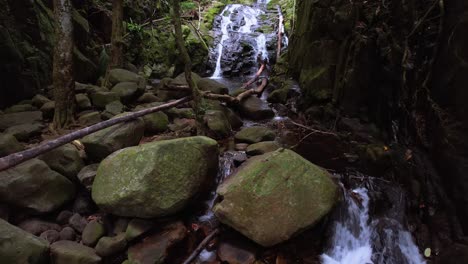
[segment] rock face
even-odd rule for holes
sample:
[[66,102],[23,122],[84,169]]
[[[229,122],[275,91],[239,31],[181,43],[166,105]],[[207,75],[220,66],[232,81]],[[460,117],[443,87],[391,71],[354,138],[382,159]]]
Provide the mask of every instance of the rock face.
[[94,133],[83,138],[82,142],[85,146],[86,153],[90,159],[98,161],[106,157],[115,151],[127,147],[137,145],[143,136],[145,127],[143,119],[137,119],[130,122],[115,125],[106,129]]
[[282,149],[252,158],[242,165],[238,172],[229,178],[218,188],[217,193],[223,198],[221,202],[215,205],[214,212],[221,222],[230,226],[262,246],[269,247],[289,239],[293,235],[314,225],[331,210],[338,199],[338,188],[326,171],[304,159],[293,151]]
[[217,142],[207,137],[191,137],[150,143],[122,150],[106,158],[99,167],[92,188],[92,196],[97,205],[106,212],[122,216],[129,216],[143,218],[150,218],[169,215],[177,212],[183,208],[196,194],[200,192],[206,183],[216,175],[218,164],[218,149]]
[[27,263],[32,264],[47,263],[48,257],[48,243],[44,240],[30,234],[16,227],[1,219],[0,220],[0,263]]
[[0,199],[14,205],[32,210],[39,213],[44,213],[53,211],[74,197],[75,189],[73,184],[67,178],[52,170],[42,161],[37,159],[33,159],[6,171],[0,172],[0,177],[3,181],[0,181]]

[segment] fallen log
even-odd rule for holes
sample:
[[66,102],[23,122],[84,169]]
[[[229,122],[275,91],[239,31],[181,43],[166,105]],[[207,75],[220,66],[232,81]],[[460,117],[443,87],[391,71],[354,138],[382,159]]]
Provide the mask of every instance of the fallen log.
[[23,151],[9,155],[0,159],[0,171],[6,170],[49,151],[56,148],[83,137],[103,129],[110,127],[114,125],[132,120],[152,113],[172,108],[192,100],[192,96],[188,96],[175,101],[158,106],[146,109],[120,117],[101,122],[96,124],[73,132],[60,137],[56,139],[44,142],[39,145]]
[[257,80],[264,70],[266,66],[265,62],[262,62],[262,63],[259,69],[252,79],[250,80],[241,87],[243,89],[245,89],[252,84]]
[[235,97],[234,96],[226,95],[216,94],[209,92],[202,93],[202,97],[209,99],[222,101],[231,104],[237,104],[241,102],[244,99],[252,95],[256,95],[260,96],[264,91],[267,86],[268,82],[268,78],[263,78],[262,82],[261,83],[257,88],[251,89],[248,90],[242,93]]
[[218,235],[220,231],[219,228],[217,228],[211,232],[199,245],[194,251],[183,263],[184,264],[190,264],[200,253],[216,235]]

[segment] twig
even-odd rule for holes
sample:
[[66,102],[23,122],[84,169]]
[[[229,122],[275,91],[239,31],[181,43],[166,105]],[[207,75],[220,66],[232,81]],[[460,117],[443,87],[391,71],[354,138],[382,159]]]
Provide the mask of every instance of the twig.
[[332,132],[324,131],[315,129],[298,123],[293,121],[290,121],[291,123],[292,124],[305,129],[311,131],[315,133],[326,134],[330,135],[337,136],[337,134]]
[[0,158],[0,171],[8,169],[56,148],[93,133],[120,123],[126,122],[152,113],[168,109],[190,101],[193,97],[189,96],[175,101],[158,106],[136,112],[120,117],[101,122],[96,124],[73,132],[53,140],[41,144],[32,148]]
[[183,263],[184,264],[190,264],[200,253],[208,244],[215,236],[219,234],[220,230],[221,229],[217,228],[211,232],[199,245],[194,251]]

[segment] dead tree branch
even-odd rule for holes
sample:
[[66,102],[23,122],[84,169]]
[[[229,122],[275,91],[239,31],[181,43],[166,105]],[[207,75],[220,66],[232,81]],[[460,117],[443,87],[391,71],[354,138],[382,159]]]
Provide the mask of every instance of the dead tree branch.
[[219,234],[220,230],[221,229],[217,228],[211,232],[199,245],[194,251],[183,263],[184,264],[190,264],[200,253],[213,239],[213,238]]
[[192,100],[191,95],[175,101],[158,106],[136,112],[120,117],[101,122],[91,126],[81,129],[60,137],[56,139],[45,142],[35,147],[0,158],[0,171],[6,170],[49,151],[56,148],[100,130],[110,127],[117,124],[133,120],[140,117],[156,112],[169,109]]

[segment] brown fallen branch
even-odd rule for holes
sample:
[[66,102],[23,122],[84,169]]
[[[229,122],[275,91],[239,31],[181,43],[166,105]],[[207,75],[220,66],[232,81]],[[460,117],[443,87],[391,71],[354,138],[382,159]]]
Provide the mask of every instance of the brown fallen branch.
[[279,17],[278,32],[277,52],[277,55],[276,60],[278,61],[280,57],[281,53],[282,43],[282,39],[283,29],[284,18],[282,14],[281,9],[279,5],[277,5],[277,9]]
[[201,253],[211,241],[214,237],[218,235],[220,231],[219,228],[216,228],[204,239],[194,251],[183,263],[184,264],[188,264],[192,263],[197,256]]
[[245,89],[252,84],[257,80],[264,70],[266,66],[264,61],[263,63],[262,61],[262,63],[259,69],[252,79],[250,80],[241,87],[243,89]]
[[206,92],[202,93],[202,97],[209,99],[222,101],[231,104],[237,104],[241,102],[244,99],[252,95],[256,95],[260,96],[264,91],[267,86],[268,82],[268,79],[264,78],[261,83],[258,87],[254,89],[250,89],[242,93],[235,97],[233,96],[227,95],[215,94],[210,92]]
[[45,142],[35,147],[0,158],[0,171],[6,170],[49,151],[66,144],[75,140],[117,124],[125,122],[159,111],[166,110],[190,101],[193,99],[189,96],[178,100],[158,106],[136,112],[120,117],[101,122],[91,126],[81,129],[60,137],[56,139]]
[[257,95],[261,95],[267,86],[268,83],[268,79],[267,78],[263,78],[261,83],[258,87],[254,89],[250,89],[240,94],[236,97],[236,100],[239,102],[243,100],[243,99],[255,94]]

